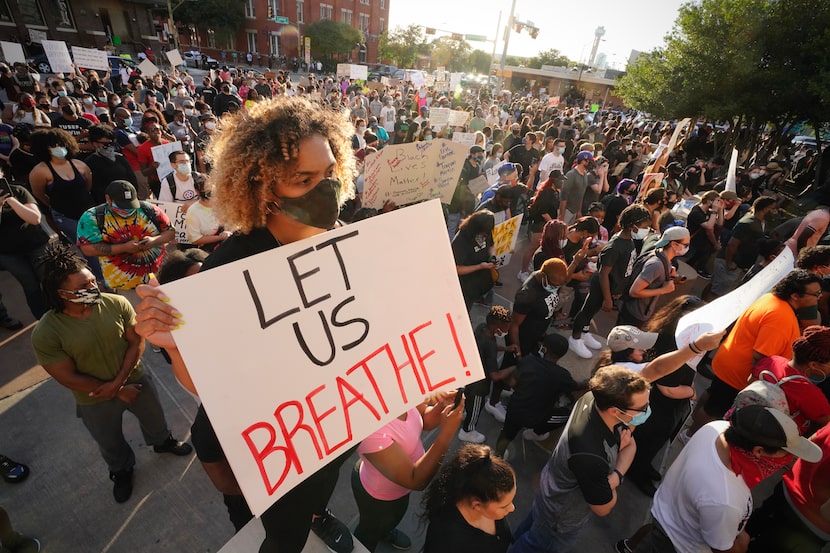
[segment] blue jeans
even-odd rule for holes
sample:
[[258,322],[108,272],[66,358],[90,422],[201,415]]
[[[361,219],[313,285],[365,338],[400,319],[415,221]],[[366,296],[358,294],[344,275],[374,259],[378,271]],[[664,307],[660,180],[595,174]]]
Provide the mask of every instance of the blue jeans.
[[550,524],[554,521],[535,520],[532,510],[514,533],[514,542],[508,553],[567,553],[572,549],[579,535],[580,527],[563,533],[558,531]]
[[6,270],[18,281],[22,288],[29,308],[35,318],[39,319],[48,309],[40,284],[43,280],[44,270],[43,257],[46,246],[45,244],[27,253],[15,254],[0,254],[0,270]]

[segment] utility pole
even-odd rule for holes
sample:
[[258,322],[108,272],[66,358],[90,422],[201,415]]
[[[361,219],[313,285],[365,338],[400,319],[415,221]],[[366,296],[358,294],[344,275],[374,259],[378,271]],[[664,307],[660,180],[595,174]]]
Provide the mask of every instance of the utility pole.
[[[493,44],[493,48],[491,58],[491,62],[490,66],[491,70],[495,62],[496,49],[497,45],[498,35],[501,25],[502,15],[503,13],[500,9],[499,15],[496,32],[494,36]],[[488,70],[487,80],[488,78],[487,84],[489,90],[491,85],[490,80],[490,72]]]
[[[172,0],[167,0],[168,20],[168,25],[174,39],[174,45],[177,50],[179,50],[179,41],[178,32],[176,28],[173,16],[173,12],[179,7],[187,1],[196,1],[194,0],[180,0],[174,7],[172,4]],[[197,33],[198,35],[198,28]]]
[[513,0],[512,3],[509,17],[504,33],[504,46],[500,64],[500,74],[501,78],[500,83],[500,90],[504,90],[504,84],[505,80],[504,75],[505,66],[510,34],[514,21],[514,17],[516,4],[516,0]]

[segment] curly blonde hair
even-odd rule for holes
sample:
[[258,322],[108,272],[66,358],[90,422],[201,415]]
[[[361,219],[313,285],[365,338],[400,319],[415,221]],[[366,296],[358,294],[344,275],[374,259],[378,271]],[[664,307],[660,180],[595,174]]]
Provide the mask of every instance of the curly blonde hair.
[[354,196],[355,163],[350,140],[354,131],[348,121],[340,113],[328,110],[305,99],[295,96],[277,98],[258,103],[244,112],[222,118],[221,132],[211,142],[206,153],[213,166],[211,177],[217,208],[226,226],[238,228],[245,234],[255,228],[265,226],[269,210],[268,205],[276,199],[273,190],[276,183],[295,171],[301,139],[318,134],[327,140],[335,159],[334,176],[342,183],[341,203]]

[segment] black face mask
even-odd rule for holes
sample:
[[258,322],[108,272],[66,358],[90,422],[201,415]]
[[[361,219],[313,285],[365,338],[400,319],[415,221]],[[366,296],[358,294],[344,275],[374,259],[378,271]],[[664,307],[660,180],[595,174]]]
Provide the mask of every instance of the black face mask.
[[341,183],[336,179],[327,178],[320,181],[317,185],[302,196],[295,198],[286,198],[280,197],[280,209],[291,218],[305,225],[328,230],[332,228],[336,222],[340,212],[340,203]]

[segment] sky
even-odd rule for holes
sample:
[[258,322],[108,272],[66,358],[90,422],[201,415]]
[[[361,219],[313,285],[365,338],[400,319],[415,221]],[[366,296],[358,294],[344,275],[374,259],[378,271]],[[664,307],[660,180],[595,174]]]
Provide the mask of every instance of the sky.
[[[560,0],[516,0],[515,17],[517,21],[532,21],[540,30],[537,39],[530,38],[526,31],[510,34],[508,55],[529,56],[554,47],[574,61],[588,61],[597,27],[603,26],[606,32],[597,52],[605,52],[610,67],[624,69],[631,50],[648,51],[663,44],[665,35],[671,30],[682,0],[592,0],[585,2],[564,2]],[[389,29],[415,24],[455,33],[485,35],[491,40],[496,36],[500,10],[502,12],[502,30],[506,24],[511,7],[509,0],[478,0],[474,1],[436,0],[388,0],[390,4]],[[472,48],[492,52],[493,42],[470,42]],[[503,48],[500,29],[495,59],[500,59]],[[443,36],[439,31],[435,36]]]

